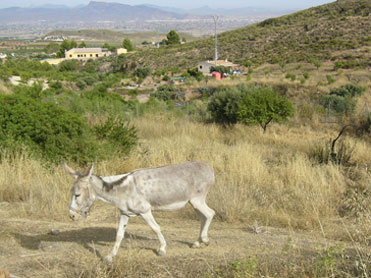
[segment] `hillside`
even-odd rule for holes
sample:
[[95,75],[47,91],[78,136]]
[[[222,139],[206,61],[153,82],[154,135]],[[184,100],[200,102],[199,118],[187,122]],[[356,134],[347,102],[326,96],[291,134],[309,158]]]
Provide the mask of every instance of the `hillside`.
[[[322,60],[350,59],[364,67],[370,65],[370,53],[371,38],[369,30],[371,30],[371,8],[367,0],[343,0],[301,11],[290,15],[268,19],[259,23],[235,30],[219,34],[219,58],[243,64],[247,59],[257,64],[270,63],[307,61],[311,58]],[[171,46],[159,49],[138,53],[130,58],[155,69],[162,68],[169,68],[179,67],[184,68],[197,66],[197,61],[213,59],[213,37],[177,46]]]

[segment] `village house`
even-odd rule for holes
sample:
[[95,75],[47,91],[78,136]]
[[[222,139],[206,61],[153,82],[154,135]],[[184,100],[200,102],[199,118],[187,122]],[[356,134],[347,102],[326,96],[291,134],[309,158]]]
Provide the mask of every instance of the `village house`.
[[65,59],[80,59],[78,60],[92,59],[109,56],[111,55],[111,52],[107,51],[106,49],[100,48],[73,48],[65,52]]
[[128,52],[127,49],[123,48],[117,48],[116,51],[116,55],[126,54]]
[[240,66],[229,61],[227,60],[219,60],[215,61],[209,60],[207,61],[206,61],[198,63],[198,70],[204,74],[205,75],[211,75],[210,69],[212,68],[210,67],[221,66],[227,67],[230,68],[233,72],[233,70],[238,68]]
[[[106,49],[104,48],[73,48],[65,52],[65,58],[61,58],[47,59],[43,60],[43,61],[53,65],[57,65],[62,62],[67,60],[76,59],[81,60],[96,59],[102,57],[106,57],[112,55],[112,53]],[[124,48],[120,48],[116,49],[116,55],[126,54],[127,52],[128,51]]]

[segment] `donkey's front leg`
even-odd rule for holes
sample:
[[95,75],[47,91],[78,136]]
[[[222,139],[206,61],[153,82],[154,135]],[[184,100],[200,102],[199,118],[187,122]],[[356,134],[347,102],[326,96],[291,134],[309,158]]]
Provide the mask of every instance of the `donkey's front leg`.
[[129,217],[125,215],[121,214],[119,224],[116,236],[116,241],[112,250],[110,254],[105,257],[104,260],[106,263],[110,263],[112,262],[112,258],[116,255],[121,243],[122,239],[124,238],[125,230],[126,229]]

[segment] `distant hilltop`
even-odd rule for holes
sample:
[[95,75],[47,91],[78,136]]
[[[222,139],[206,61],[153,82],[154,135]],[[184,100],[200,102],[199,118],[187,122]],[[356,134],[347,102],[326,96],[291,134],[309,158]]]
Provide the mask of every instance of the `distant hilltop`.
[[256,8],[249,7],[238,9],[216,9],[206,6],[195,9],[187,10],[168,7],[164,7],[153,5],[139,5],[133,6],[124,4],[92,1],[87,5],[70,8],[63,5],[45,4],[47,5],[26,8],[14,7],[10,8],[0,9],[0,24],[23,24],[39,22],[45,23],[61,23],[66,24],[75,22],[81,24],[81,22],[89,23],[90,22],[95,23],[99,21],[106,22],[121,22],[136,21],[159,20],[163,21],[168,20],[202,19],[211,14],[216,14],[228,16],[234,15],[236,16],[247,15],[282,15],[290,11]]
[[165,11],[158,9],[145,6],[132,6],[123,4],[92,1],[88,5],[79,7],[71,8],[56,6],[49,6],[25,8],[14,7],[12,8],[0,9],[0,24],[24,24],[32,22],[55,23],[92,22],[103,21],[120,22],[138,20],[156,20],[185,19],[193,17],[191,15],[175,13]]

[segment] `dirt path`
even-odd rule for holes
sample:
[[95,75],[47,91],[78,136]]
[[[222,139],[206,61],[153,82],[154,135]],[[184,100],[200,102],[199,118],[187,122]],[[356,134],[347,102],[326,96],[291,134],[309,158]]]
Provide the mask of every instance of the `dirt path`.
[[[125,238],[112,267],[107,267],[100,261],[111,249],[114,242],[117,223],[110,222],[104,223],[91,220],[77,223],[34,220],[23,218],[6,218],[0,214],[0,269],[7,269],[16,277],[123,277],[182,277],[197,277],[207,273],[217,276],[218,266],[227,266],[229,262],[250,257],[267,257],[274,261],[282,256],[286,252],[290,252],[294,256],[306,256],[313,253],[319,244],[326,246],[330,242],[316,235],[266,227],[261,227],[261,230],[245,225],[230,225],[225,223],[213,222],[209,234],[212,243],[208,246],[197,249],[190,248],[190,244],[197,238],[199,230],[199,222],[195,220],[182,220],[171,218],[157,217],[168,244],[166,257],[157,257],[154,251],[158,248],[159,243],[155,235],[139,216],[130,220]],[[52,234],[51,229],[58,230],[57,234]]]

